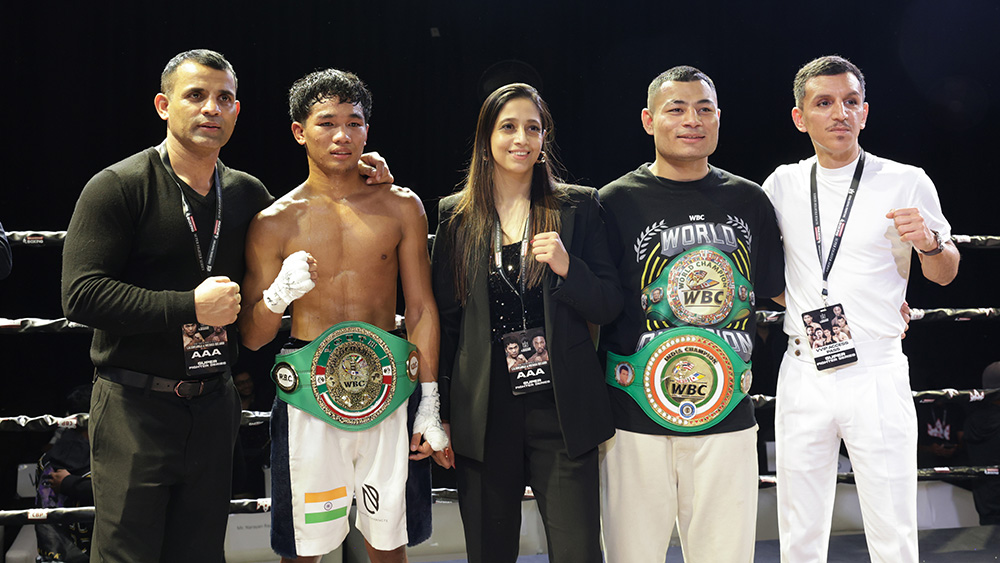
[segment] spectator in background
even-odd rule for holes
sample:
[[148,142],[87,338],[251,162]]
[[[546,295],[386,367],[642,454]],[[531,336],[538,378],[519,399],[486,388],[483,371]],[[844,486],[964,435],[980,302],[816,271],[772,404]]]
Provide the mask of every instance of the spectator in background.
[[[43,508],[55,508],[93,505],[94,499],[90,475],[89,436],[86,428],[66,428],[60,433],[49,451],[38,460],[36,506]],[[89,553],[92,525],[89,521],[69,523],[41,523],[35,525],[35,529],[40,563],[55,562],[86,563],[89,559]],[[71,414],[88,412],[91,395],[91,385],[83,385],[74,389],[67,398]]]
[[952,403],[917,404],[918,434],[918,468],[925,468],[947,466],[961,466],[967,464],[966,453],[963,444],[963,428],[966,416],[963,405]]
[[[993,466],[1000,465],[1000,395],[994,394],[991,401],[986,401],[971,411],[966,419],[964,436],[970,466]],[[1000,525],[1000,480],[995,476],[975,482],[973,493],[976,509],[980,516],[980,525]],[[1000,389],[1000,362],[994,362],[986,367],[982,376],[982,389]]]
[[233,377],[234,384],[240,397],[241,405],[242,410],[267,410],[258,407],[256,399],[255,386],[253,379],[249,371],[244,370]]
[[[264,467],[269,466],[270,452],[270,438],[268,425],[262,422],[252,422],[240,426],[234,454],[233,498],[261,498],[265,496],[264,483]],[[254,378],[248,370],[238,370],[233,380],[241,402],[241,409],[247,411],[268,411],[271,403],[256,390]]]

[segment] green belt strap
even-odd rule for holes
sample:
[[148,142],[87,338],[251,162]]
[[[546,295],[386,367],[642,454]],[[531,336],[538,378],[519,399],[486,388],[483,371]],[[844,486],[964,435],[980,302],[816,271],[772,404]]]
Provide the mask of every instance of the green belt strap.
[[744,361],[717,335],[707,330],[694,327],[679,327],[664,331],[636,353],[629,356],[608,353],[606,369],[606,382],[613,387],[624,390],[635,400],[651,420],[664,427],[679,432],[694,432],[710,428],[724,419],[748,392],[752,379],[750,364]]
[[281,400],[338,428],[354,431],[362,430],[375,426],[409,398],[416,386],[418,366],[415,345],[372,325],[362,322],[342,322],[331,327],[305,347],[286,354],[277,354],[271,374],[277,386],[277,395]]

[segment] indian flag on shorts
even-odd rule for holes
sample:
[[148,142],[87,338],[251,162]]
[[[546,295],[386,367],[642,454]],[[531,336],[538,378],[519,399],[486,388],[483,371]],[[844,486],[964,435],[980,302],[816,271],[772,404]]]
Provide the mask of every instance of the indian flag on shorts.
[[328,522],[346,516],[350,504],[347,498],[346,487],[341,487],[327,491],[312,493],[305,493],[305,524]]

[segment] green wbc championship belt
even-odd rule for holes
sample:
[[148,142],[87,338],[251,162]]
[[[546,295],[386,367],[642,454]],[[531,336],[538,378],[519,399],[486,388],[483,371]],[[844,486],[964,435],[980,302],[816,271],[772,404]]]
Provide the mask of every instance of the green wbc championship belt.
[[277,355],[271,374],[277,385],[277,394],[280,399],[338,428],[355,431],[373,427],[407,401],[416,386],[418,363],[415,345],[374,326],[363,322],[343,322],[332,326],[308,345],[291,353]]
[[681,327],[664,331],[635,354],[626,357],[608,352],[606,371],[606,382],[613,387],[623,390],[633,397],[650,419],[668,429],[680,432],[694,432],[710,428],[724,419],[747,393],[752,381],[751,365],[743,360],[721,338],[705,329],[690,327]]
[[752,286],[727,256],[711,246],[699,246],[677,256],[669,266],[663,270],[657,278],[642,290],[641,304],[648,319],[666,322],[671,325],[725,326],[731,322],[745,318],[752,312],[755,299]]

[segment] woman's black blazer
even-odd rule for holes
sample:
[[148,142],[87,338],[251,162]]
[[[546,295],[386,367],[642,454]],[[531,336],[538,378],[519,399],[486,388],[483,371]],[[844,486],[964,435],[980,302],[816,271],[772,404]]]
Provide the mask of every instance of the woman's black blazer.
[[[565,280],[548,270],[543,287],[546,339],[549,352],[556,408],[569,457],[577,457],[613,436],[614,426],[607,388],[588,324],[600,325],[612,321],[622,309],[622,296],[617,273],[609,254],[607,238],[597,193],[593,188],[561,185],[566,197],[562,204],[560,237],[570,256],[570,266]],[[452,447],[461,455],[482,461],[484,457],[491,359],[490,308],[486,274],[490,256],[482,256],[478,275],[474,275],[466,304],[463,308],[455,293],[453,262],[455,258],[453,224],[449,223],[459,196],[454,193],[439,202],[439,222],[432,253],[433,284],[441,321],[441,343],[439,367],[439,382],[442,398],[442,418],[451,424]]]

